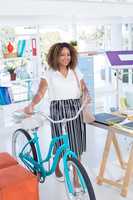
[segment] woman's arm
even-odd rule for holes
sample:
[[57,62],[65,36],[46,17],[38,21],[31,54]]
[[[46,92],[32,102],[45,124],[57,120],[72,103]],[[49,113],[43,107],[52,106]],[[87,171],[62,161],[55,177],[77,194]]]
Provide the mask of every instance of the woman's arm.
[[87,98],[87,102],[90,103],[91,102],[91,98],[89,92],[89,91],[84,80],[85,79],[81,79],[80,81],[81,87],[81,91],[82,89],[83,93]]
[[81,81],[80,82],[82,91],[87,91],[89,95],[89,91],[84,80],[85,79],[81,79]]
[[43,97],[46,92],[48,85],[46,79],[41,79],[37,93],[33,98],[32,102],[26,107],[24,108],[24,112],[28,114],[33,112],[35,105],[39,103]]

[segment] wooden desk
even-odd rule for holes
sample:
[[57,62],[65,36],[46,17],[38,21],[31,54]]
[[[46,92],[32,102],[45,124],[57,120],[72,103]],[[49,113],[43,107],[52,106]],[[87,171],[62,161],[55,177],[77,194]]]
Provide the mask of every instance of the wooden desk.
[[[122,128],[119,126],[108,126],[104,125],[94,122],[93,125],[97,127],[107,129],[108,132],[105,144],[102,160],[100,166],[99,175],[98,173],[97,179],[97,183],[99,184],[106,183],[117,187],[121,189],[121,195],[125,197],[128,193],[128,188],[131,176],[133,169],[133,144],[130,151],[129,156],[127,163],[124,162],[122,156],[117,139],[117,134],[121,134],[126,135],[130,137],[133,137],[133,131],[132,131],[128,129]],[[111,145],[112,144],[113,144],[116,152],[116,155],[120,164],[120,166],[123,170],[124,168],[124,175],[122,179],[123,180],[117,181],[111,180],[107,178],[104,177],[104,173],[105,171],[108,158]]]

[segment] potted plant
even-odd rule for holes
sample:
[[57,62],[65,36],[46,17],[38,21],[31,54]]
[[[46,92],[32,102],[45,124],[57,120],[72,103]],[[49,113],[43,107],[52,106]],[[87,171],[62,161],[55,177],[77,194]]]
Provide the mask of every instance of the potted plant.
[[15,71],[17,67],[18,66],[16,62],[12,60],[13,61],[7,61],[4,63],[5,65],[6,70],[8,71],[10,75],[10,79],[12,80],[16,80],[16,72]]
[[70,43],[73,47],[77,49],[78,48],[78,44],[76,40],[72,40],[71,42],[70,40]]
[[22,70],[22,72],[24,71],[27,64],[29,60],[29,59],[27,56],[26,58],[20,59],[12,59],[14,58],[10,59],[5,59],[4,64],[6,71],[10,73],[11,80],[16,80],[16,71],[17,73],[18,75],[18,69],[20,72],[20,68],[22,68],[21,72]]
[[12,80],[16,80],[16,77],[15,68],[8,68],[7,70],[10,74],[10,79]]

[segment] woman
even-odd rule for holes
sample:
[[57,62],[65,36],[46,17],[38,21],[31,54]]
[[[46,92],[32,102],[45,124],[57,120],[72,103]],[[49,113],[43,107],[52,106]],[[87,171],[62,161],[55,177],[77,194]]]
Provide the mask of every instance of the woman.
[[[25,108],[25,112],[28,113],[32,112],[36,104],[38,104],[44,95],[48,88],[48,92],[50,100],[50,115],[53,120],[59,120],[63,118],[69,118],[75,116],[77,112],[81,107],[80,100],[80,96],[81,92],[76,79],[75,74],[76,73],[78,80],[79,78],[81,89],[87,89],[83,80],[83,76],[80,71],[76,69],[77,61],[77,53],[74,47],[67,43],[55,43],[50,49],[47,56],[47,62],[50,68],[45,72],[42,75],[38,91],[36,95],[33,99],[29,106]],[[84,151],[86,150],[86,128],[83,122],[82,112],[77,119],[66,124],[66,129],[67,129],[70,146],[71,150],[75,152],[79,159]],[[61,124],[52,124],[51,122],[51,127],[52,137],[58,136],[62,134],[62,129]],[[55,173],[58,178],[62,176],[59,166],[59,162],[58,164]],[[58,148],[59,143],[55,148]]]

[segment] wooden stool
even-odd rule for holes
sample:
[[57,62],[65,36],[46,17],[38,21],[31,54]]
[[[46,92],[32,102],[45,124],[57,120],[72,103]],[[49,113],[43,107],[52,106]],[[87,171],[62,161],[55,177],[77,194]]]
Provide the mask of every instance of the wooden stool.
[[3,153],[0,153],[0,169],[8,167],[14,165],[18,164],[18,162],[9,154],[5,152],[1,152]]
[[12,165],[12,166],[1,169],[0,170],[0,200],[26,200],[24,199],[33,200],[39,200],[38,183],[37,177],[27,170],[18,164],[16,165]]

